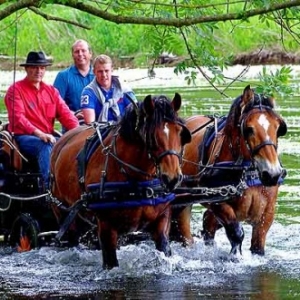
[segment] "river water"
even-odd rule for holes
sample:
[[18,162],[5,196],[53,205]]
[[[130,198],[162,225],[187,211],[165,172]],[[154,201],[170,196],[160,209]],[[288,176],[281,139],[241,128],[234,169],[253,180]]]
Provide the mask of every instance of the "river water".
[[[260,299],[265,300],[300,299],[300,198],[299,186],[300,176],[299,167],[300,145],[300,112],[299,95],[291,99],[283,99],[278,102],[278,110],[284,117],[288,125],[288,134],[279,140],[279,148],[284,166],[288,169],[288,175],[280,190],[275,220],[267,236],[266,253],[264,257],[252,256],[250,252],[251,226],[244,223],[245,237],[241,254],[234,258],[229,257],[230,245],[223,230],[218,231],[214,247],[206,247],[200,235],[203,208],[195,204],[192,224],[193,232],[196,237],[195,244],[190,248],[183,248],[177,243],[171,242],[172,256],[167,259],[162,253],[155,251],[154,245],[150,240],[139,244],[122,246],[117,252],[120,266],[111,270],[102,270],[101,251],[94,251],[83,248],[59,249],[47,247],[22,253],[15,253],[9,248],[0,248],[0,277],[1,281],[0,294],[1,299],[208,299]],[[175,77],[169,69],[157,70],[156,78],[147,78],[147,70],[119,70],[120,75],[126,75],[127,80],[135,89],[139,97],[149,93],[165,92],[169,94],[180,90],[184,100],[182,110],[185,116],[196,113],[227,113],[232,99],[224,99],[219,96],[209,96],[202,81],[196,87],[187,87],[183,80]],[[257,68],[252,71],[251,81],[257,76]],[[243,89],[236,87],[233,93],[237,96]],[[54,73],[46,79],[51,83]],[[234,72],[239,73],[239,69],[235,68]],[[0,89],[5,90],[7,84]],[[233,70],[229,73],[233,76]]]

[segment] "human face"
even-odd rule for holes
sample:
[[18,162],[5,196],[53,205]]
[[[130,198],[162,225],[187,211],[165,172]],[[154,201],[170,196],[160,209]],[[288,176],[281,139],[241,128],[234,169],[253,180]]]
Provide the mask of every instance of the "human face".
[[91,51],[90,51],[87,43],[82,41],[79,42],[73,46],[72,51],[72,55],[74,62],[75,66],[79,67],[86,66],[90,66],[92,55]]
[[46,68],[46,66],[28,66],[24,68],[27,74],[27,79],[34,84],[37,84],[41,82],[45,74]]
[[113,69],[111,64],[109,63],[105,63],[103,64],[99,63],[94,66],[94,73],[96,77],[96,79],[99,85],[103,88],[107,90],[109,90],[111,86],[112,74]]

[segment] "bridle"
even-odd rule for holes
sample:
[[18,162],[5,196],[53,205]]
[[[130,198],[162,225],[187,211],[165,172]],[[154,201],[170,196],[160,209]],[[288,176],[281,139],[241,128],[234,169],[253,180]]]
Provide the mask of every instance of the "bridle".
[[[155,178],[159,177],[160,171],[160,163],[163,158],[168,155],[174,155],[178,157],[180,166],[183,160],[183,151],[184,147],[182,142],[181,152],[177,152],[176,150],[172,149],[167,150],[160,153],[158,155],[154,153],[154,148],[151,143],[150,144],[151,139],[155,139],[152,134],[148,133],[146,135],[146,148],[147,154],[149,159],[153,161],[156,170],[155,174],[151,174],[144,171],[126,162],[119,158],[117,154],[117,144],[118,128],[114,135],[114,137],[110,145],[106,147],[102,150],[103,153],[106,157],[106,161],[105,165],[107,166],[108,156],[112,157],[119,163],[120,167],[120,172],[127,173],[124,168],[124,166],[134,172],[151,178]],[[178,121],[174,121],[170,120],[170,121],[179,125],[183,127],[183,130],[188,130],[184,124]],[[104,169],[107,170],[107,167]]]
[[[183,157],[184,143],[182,140],[181,145],[181,151],[179,152],[173,149],[166,150],[161,153],[156,155],[154,154],[156,146],[151,143],[151,141],[156,141],[155,137],[153,135],[152,137],[150,133],[147,133],[146,138],[146,144],[148,155],[148,156],[154,163],[157,169],[159,169],[159,165],[161,161],[165,156],[170,155],[174,155],[178,157],[180,166],[182,165]],[[188,131],[187,127],[181,122],[177,121],[174,121],[166,118],[165,121],[167,122],[174,123],[182,127],[183,131],[182,132]],[[183,136],[182,139],[183,141]]]
[[276,144],[271,140],[270,139],[266,140],[252,148],[251,148],[246,137],[245,130],[245,125],[249,117],[255,114],[260,114],[264,112],[265,111],[271,111],[274,115],[274,113],[273,109],[268,106],[264,105],[254,105],[246,114],[242,115],[239,124],[241,134],[245,141],[245,143],[251,155],[251,157],[255,156],[260,150],[262,148],[266,146],[273,146],[277,152],[277,144]]

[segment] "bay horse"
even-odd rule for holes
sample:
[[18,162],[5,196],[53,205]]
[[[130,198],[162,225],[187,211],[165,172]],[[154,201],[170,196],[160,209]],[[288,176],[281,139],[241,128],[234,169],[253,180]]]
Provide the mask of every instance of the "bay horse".
[[[213,245],[215,234],[218,229],[224,227],[227,236],[231,244],[231,253],[236,254],[238,248],[241,254],[241,247],[244,236],[244,232],[240,222],[245,221],[252,225],[252,235],[250,251],[254,254],[264,255],[265,251],[266,236],[274,219],[275,209],[279,185],[286,174],[282,166],[277,152],[278,144],[278,138],[285,135],[287,131],[287,126],[283,119],[274,110],[274,99],[254,92],[248,85],[244,90],[242,95],[236,98],[233,102],[227,117],[217,118],[206,116],[194,116],[187,118],[186,125],[192,134],[192,142],[186,145],[182,170],[185,177],[184,184],[187,188],[206,187],[212,196],[205,197],[198,194],[199,203],[203,204],[208,209],[204,212],[202,236],[206,245]],[[194,242],[190,227],[192,205],[178,207],[174,204],[171,230],[170,234],[173,239],[181,242],[185,245],[189,245]],[[181,201],[191,200],[195,195],[189,195]],[[244,186],[239,190],[238,188],[244,179]]]
[[[175,196],[172,192],[180,183],[183,177],[181,169],[182,158],[184,145],[191,141],[191,136],[183,121],[178,115],[181,105],[181,97],[177,92],[172,101],[163,95],[153,97],[149,95],[141,102],[135,105],[131,104],[118,124],[99,126],[80,126],[64,134],[54,146],[51,158],[51,170],[52,184],[51,191],[54,197],[69,207],[75,207],[80,199],[87,197],[86,205],[88,210],[96,216],[98,229],[98,235],[101,246],[104,269],[110,269],[119,265],[116,252],[118,236],[135,231],[143,230],[150,232],[157,250],[162,251],[167,256],[171,256],[171,250],[169,245],[170,215],[171,210],[170,203]],[[54,207],[54,211],[59,221],[61,217],[58,209]]]

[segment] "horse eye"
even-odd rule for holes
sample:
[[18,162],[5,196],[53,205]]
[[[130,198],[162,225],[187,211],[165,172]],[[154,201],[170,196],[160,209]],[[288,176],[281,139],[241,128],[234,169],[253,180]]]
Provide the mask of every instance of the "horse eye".
[[247,138],[251,135],[255,134],[254,133],[254,129],[251,127],[246,127],[243,132],[244,137]]

